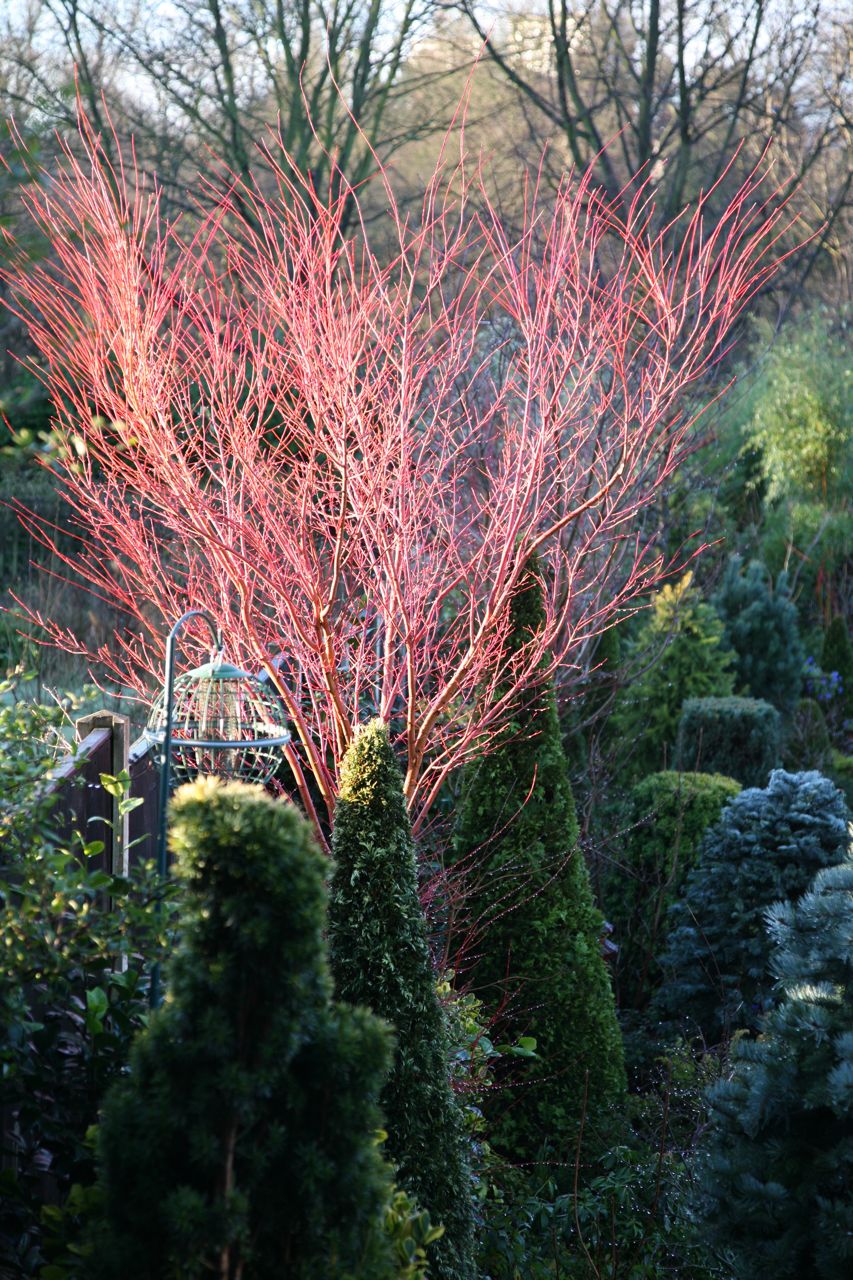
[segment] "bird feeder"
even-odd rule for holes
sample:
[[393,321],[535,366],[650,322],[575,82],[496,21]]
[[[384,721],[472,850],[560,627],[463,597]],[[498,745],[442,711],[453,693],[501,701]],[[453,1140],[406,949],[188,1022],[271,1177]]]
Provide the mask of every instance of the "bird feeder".
[[[160,749],[161,773],[159,867],[161,874],[166,874],[166,813],[171,787],[203,775],[263,784],[272,779],[281,761],[281,750],[290,740],[285,709],[276,692],[259,678],[225,661],[221,634],[210,617],[201,610],[192,610],[182,616],[172,629],[167,640],[164,688],[152,706],[144,736]],[[194,616],[205,619],[215,641],[209,663],[176,676],[174,658],[177,635],[183,625]]]

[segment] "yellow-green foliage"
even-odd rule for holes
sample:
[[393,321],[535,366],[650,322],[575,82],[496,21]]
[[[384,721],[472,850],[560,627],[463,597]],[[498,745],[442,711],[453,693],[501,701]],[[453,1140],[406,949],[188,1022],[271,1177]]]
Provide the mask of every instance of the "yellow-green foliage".
[[725,642],[723,624],[714,609],[702,600],[692,583],[692,573],[687,573],[675,584],[662,588],[645,617],[628,660],[647,668],[620,692],[611,728],[627,749],[627,777],[634,780],[672,765],[682,703],[686,698],[727,695],[733,692],[735,655]]
[[769,498],[802,497],[828,505],[849,499],[849,481],[853,464],[851,421],[853,417],[853,384],[847,335],[834,329],[826,317],[818,314],[810,322],[775,340],[765,360],[747,434],[761,452],[763,473],[768,483]]
[[701,839],[708,827],[718,819],[725,804],[742,789],[733,778],[714,774],[663,772],[649,776],[632,788],[623,821],[626,833],[605,876],[602,891],[604,910],[614,929],[613,939],[619,947],[616,964],[616,985],[620,1007],[644,1008],[661,975],[657,959],[668,932],[667,910],[680,893],[686,875],[695,864]]

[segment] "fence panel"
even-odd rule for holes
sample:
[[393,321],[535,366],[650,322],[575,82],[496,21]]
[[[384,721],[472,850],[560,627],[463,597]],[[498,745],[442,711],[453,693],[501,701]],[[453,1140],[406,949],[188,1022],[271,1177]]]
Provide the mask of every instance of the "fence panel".
[[129,756],[129,770],[131,781],[131,797],[142,799],[143,803],[129,813],[129,858],[131,865],[156,858],[156,850],[159,810],[159,790],[160,772],[155,763],[153,752],[145,740],[141,739],[131,746]]

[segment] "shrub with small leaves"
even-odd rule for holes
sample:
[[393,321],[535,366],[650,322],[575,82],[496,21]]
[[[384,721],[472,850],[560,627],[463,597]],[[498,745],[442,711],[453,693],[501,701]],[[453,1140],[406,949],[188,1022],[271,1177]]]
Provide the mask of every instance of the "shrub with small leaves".
[[381,1158],[375,1134],[382,1123],[377,1101],[390,1061],[391,1040],[385,1025],[366,1011],[334,1006],[325,950],[325,860],[314,844],[308,825],[291,806],[274,801],[260,789],[204,778],[179,790],[173,802],[170,842],[183,892],[181,943],[167,971],[168,998],[133,1046],[129,1077],[113,1087],[104,1104],[98,1146],[106,1225],[94,1241],[89,1274],[109,1280],[160,1280],[173,1275],[189,1280],[215,1274],[226,1280],[287,1275],[288,1280],[388,1280],[399,1273],[382,1219],[390,1199],[390,1169]]
[[652,775],[632,788],[623,821],[627,831],[602,882],[604,912],[614,928],[614,940],[618,946],[615,969],[615,982],[620,1008],[644,1008],[661,975],[657,958],[667,938],[668,909],[678,896],[687,875],[695,863],[701,839],[707,828],[719,818],[723,806],[741,790],[739,783],[721,775],[665,772]]
[[689,1029],[700,1030],[709,1044],[741,1028],[755,1029],[774,998],[763,915],[769,905],[780,899],[796,900],[807,888],[815,873],[844,859],[848,841],[848,816],[843,797],[828,779],[815,772],[792,774],[777,769],[765,789],[744,790],[730,801],[718,822],[705,835],[697,865],[688,875],[681,899],[671,909],[669,941],[660,961],[666,979],[655,997],[655,1009],[666,1018],[685,1021]]
[[[147,977],[151,965],[166,955],[176,903],[173,886],[164,886],[150,866],[135,868],[126,879],[93,867],[103,849],[101,841],[64,848],[51,843],[49,810],[38,819],[29,811],[38,839],[25,851],[6,842],[0,882],[0,1106],[6,1118],[5,1136],[15,1135],[0,1175],[0,1253],[8,1267],[3,1276],[28,1276],[66,1252],[66,1233],[74,1230],[74,1203],[64,1218],[59,1209],[67,1200],[82,1201],[95,1180],[94,1155],[88,1136],[108,1087],[126,1067],[133,1035],[144,1025],[149,1011]],[[52,1202],[51,1213],[45,1218],[45,1200]]]
[[[617,1122],[626,1087],[621,1040],[609,974],[601,953],[603,920],[594,902],[587,865],[577,843],[578,827],[552,683],[548,681],[522,701],[510,704],[497,749],[466,770],[454,841],[455,855],[474,872],[466,905],[482,928],[470,982],[494,1012],[503,1004],[507,1038],[535,1040],[535,1052],[522,1075],[484,1099],[494,1147],[516,1160],[532,1160],[543,1153],[563,1161],[578,1148],[582,1124],[587,1153],[608,1144],[608,1131]],[[535,561],[522,588],[514,598],[503,660],[508,664],[540,625],[543,617],[542,588]],[[501,1070],[502,1082],[511,1074]]]
[[[640,674],[620,691],[610,726],[610,736],[617,736],[630,751],[623,768],[623,779],[636,780],[647,774],[672,767],[681,711],[685,699],[725,696],[733,692],[735,655],[725,640],[723,624],[712,606],[702,600],[689,572],[677,583],[663,588],[645,617],[627,659],[642,668]],[[678,768],[704,770],[708,772],[728,772],[724,767],[701,765],[689,761]]]
[[735,779],[746,787],[765,786],[771,770],[778,766],[781,760],[781,719],[777,710],[765,700],[731,697],[688,698],[683,705],[679,722],[676,755],[676,766],[681,771],[693,770],[708,773],[722,773]]

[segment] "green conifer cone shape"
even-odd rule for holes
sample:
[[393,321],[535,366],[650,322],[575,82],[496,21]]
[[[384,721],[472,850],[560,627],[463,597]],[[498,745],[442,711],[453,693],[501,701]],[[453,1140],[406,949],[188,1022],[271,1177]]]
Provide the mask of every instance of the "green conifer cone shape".
[[437,1280],[473,1280],[472,1192],[466,1140],[461,1113],[449,1084],[447,1029],[437,996],[424,916],[419,897],[413,839],[400,774],[384,723],[377,720],[359,729],[345,757],[332,837],[334,868],[331,888],[329,926],[330,956],[339,999],[365,1006],[392,1024],[398,1040],[394,1064],[381,1098],[388,1132],[387,1151],[397,1164],[399,1181],[446,1231],[430,1250],[430,1276]]
[[[610,979],[602,954],[603,920],[594,903],[588,870],[578,844],[578,826],[551,681],[517,701],[501,734],[501,745],[467,771],[455,840],[455,856],[483,865],[484,875],[471,876],[477,886],[468,907],[485,928],[471,981],[489,1008],[496,1009],[506,988],[518,989],[509,1016],[514,1033],[536,1037],[538,1060],[530,1061],[520,1087],[495,1093],[488,1109],[492,1125],[490,1140],[510,1158],[530,1161],[547,1146],[552,1157],[573,1162],[583,1118],[587,1152],[605,1140],[626,1089],[623,1052]],[[530,564],[526,583],[514,598],[505,655],[507,663],[543,624],[544,610],[538,564]]]
[[388,1028],[364,1010],[334,1006],[324,941],[326,864],[304,819],[290,806],[273,800],[260,789],[207,778],[179,789],[172,806],[171,844],[184,888],[181,944],[168,972],[168,999],[133,1046],[130,1077],[114,1086],[106,1098],[99,1135],[99,1161],[106,1222],[94,1245],[85,1275],[105,1280],[200,1280],[213,1274],[227,1280],[391,1280],[399,1273],[381,1224],[391,1193],[391,1173],[375,1142],[382,1121],[377,1100],[388,1070],[391,1045]]

